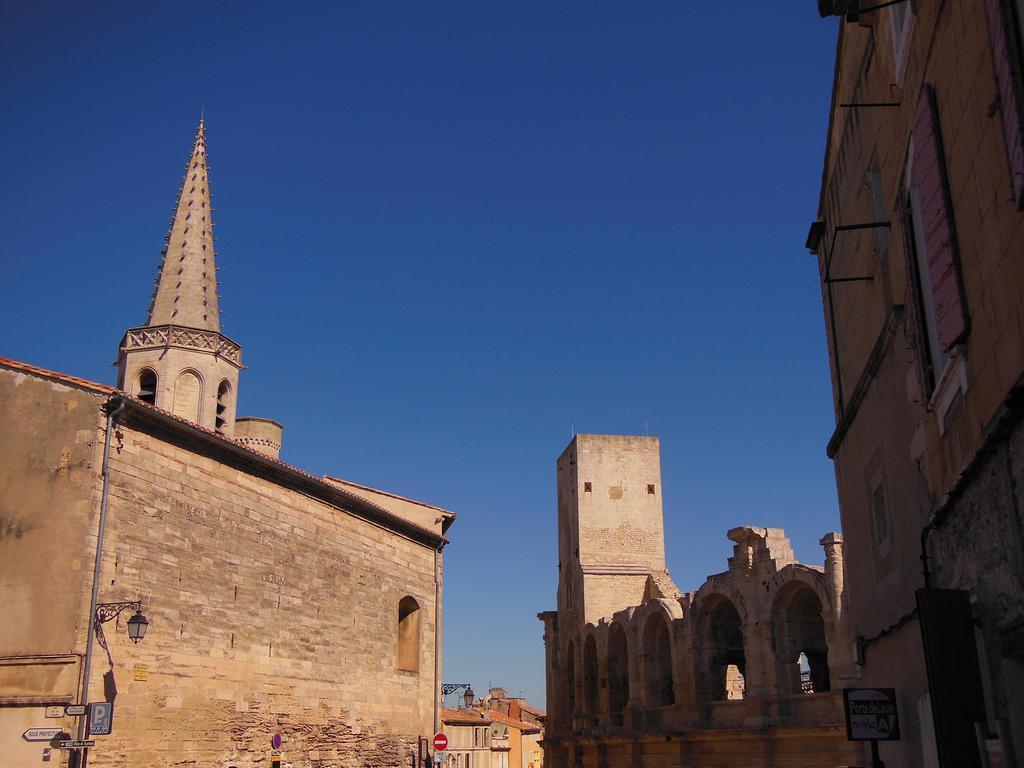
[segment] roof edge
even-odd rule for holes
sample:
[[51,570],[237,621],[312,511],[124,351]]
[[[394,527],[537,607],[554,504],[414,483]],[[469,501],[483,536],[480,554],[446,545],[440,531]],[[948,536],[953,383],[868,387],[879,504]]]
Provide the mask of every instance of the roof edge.
[[331,484],[303,470],[253,450],[237,442],[164,410],[151,405],[113,387],[0,356],[0,367],[36,376],[100,394],[122,402],[143,420],[160,425],[172,432],[198,439],[209,448],[227,452],[244,461],[252,468],[259,468],[261,476],[276,474],[282,475],[299,484],[313,496],[354,516],[380,526],[431,547],[440,549],[450,542],[443,535],[398,516],[362,497]]
[[349,480],[329,474],[324,474],[323,480],[346,484],[359,489],[369,491],[402,501],[407,502],[438,511],[453,519],[457,516],[455,512],[420,500],[404,496],[391,492],[357,483],[353,481]]

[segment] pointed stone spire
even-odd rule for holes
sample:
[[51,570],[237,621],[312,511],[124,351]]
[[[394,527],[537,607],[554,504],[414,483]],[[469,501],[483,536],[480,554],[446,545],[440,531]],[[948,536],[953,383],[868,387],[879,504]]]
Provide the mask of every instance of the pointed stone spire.
[[201,118],[177,202],[145,327],[129,328],[120,343],[118,386],[133,396],[229,437],[234,435],[238,375],[242,365],[241,347],[220,332],[211,201],[206,151],[205,120]]
[[177,202],[146,324],[152,326],[169,324],[213,331],[220,331],[211,200],[206,148],[205,120],[201,117]]

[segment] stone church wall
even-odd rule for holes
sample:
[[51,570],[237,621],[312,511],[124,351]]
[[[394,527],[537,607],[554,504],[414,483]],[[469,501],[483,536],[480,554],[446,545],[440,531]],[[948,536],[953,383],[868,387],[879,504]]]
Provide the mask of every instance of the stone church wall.
[[[434,700],[435,554],[432,546],[336,507],[294,485],[267,476],[234,445],[231,456],[220,452],[218,438],[201,437],[127,416],[114,435],[100,602],[142,599],[151,626],[143,642],[133,646],[125,632],[126,615],[104,626],[113,660],[112,678],[104,651],[97,645],[92,666],[91,699],[115,701],[114,728],[90,753],[90,766],[267,766],[271,735],[282,732],[285,762],[314,767],[406,766],[417,736],[432,733]],[[4,408],[4,444],[21,446],[5,452],[0,471],[3,481],[2,590],[20,605],[48,606],[43,614],[19,611],[23,626],[9,624],[2,629],[0,655],[67,654],[75,670],[84,645],[100,483],[103,396],[0,369],[0,408]],[[399,600],[411,595],[419,606],[419,671],[396,669]],[[64,689],[46,694],[70,704],[78,686],[77,673],[60,677]],[[45,689],[41,660],[32,673],[19,673]],[[41,720],[33,726],[71,727],[71,722]],[[0,677],[0,697],[12,694],[9,682]]]
[[14,374],[0,369],[0,602],[4,607],[5,620],[0,623],[0,745],[4,766],[39,765],[46,744],[26,742],[20,737],[26,729],[36,727],[73,727],[71,718],[46,718],[46,706],[73,703],[80,676],[80,654],[84,646],[82,599],[88,600],[92,562],[88,557],[90,542],[94,543],[93,510],[99,491],[97,430],[103,398],[99,393],[68,387],[25,374]]

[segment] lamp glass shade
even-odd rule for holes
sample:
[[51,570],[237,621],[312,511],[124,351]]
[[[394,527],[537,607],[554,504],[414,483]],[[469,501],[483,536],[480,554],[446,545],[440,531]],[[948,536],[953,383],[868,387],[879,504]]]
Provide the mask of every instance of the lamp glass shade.
[[475,695],[471,687],[467,687],[463,697],[466,707],[471,707],[474,701]]
[[140,609],[127,621],[127,629],[129,637],[136,644],[144,638],[149,623],[146,617],[142,613]]

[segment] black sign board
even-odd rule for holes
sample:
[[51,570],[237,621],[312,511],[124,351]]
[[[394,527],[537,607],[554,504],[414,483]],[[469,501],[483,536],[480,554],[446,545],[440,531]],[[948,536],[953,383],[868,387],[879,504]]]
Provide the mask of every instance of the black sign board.
[[95,740],[91,739],[76,739],[72,740],[61,740],[57,743],[60,749],[76,749],[95,746]]
[[869,741],[890,740],[900,740],[895,689],[889,688],[844,688],[843,693],[847,733],[849,740]]

